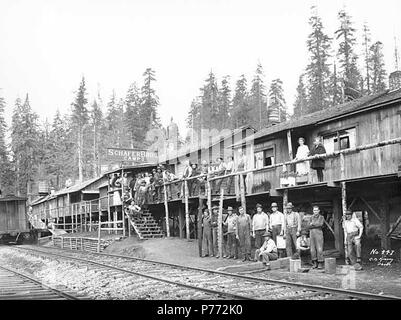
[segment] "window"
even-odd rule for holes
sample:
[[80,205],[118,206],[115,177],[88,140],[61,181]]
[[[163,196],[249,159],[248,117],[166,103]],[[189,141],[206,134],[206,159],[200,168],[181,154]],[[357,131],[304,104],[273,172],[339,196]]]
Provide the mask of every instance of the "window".
[[331,153],[335,151],[343,150],[356,147],[356,130],[355,128],[351,128],[349,129],[343,130],[324,136],[324,145],[327,153]]
[[274,164],[274,150],[273,148],[269,148],[269,149],[263,151],[264,155],[263,160],[264,158],[264,166],[270,166]]
[[255,152],[255,168],[258,169],[268,166],[274,165],[274,148],[273,147],[257,152]]

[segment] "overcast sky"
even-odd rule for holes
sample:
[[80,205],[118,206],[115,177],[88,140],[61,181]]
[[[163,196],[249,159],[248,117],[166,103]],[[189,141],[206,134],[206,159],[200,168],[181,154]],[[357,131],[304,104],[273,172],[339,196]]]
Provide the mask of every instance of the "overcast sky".
[[383,41],[387,71],[394,70],[394,35],[401,39],[401,0],[365,1],[361,0],[343,1],[281,0],[277,1],[255,0],[63,0],[0,0],[0,93],[6,100],[8,121],[15,100],[18,96],[22,98],[29,92],[32,107],[44,120],[47,116],[51,120],[57,108],[63,113],[69,111],[82,75],[86,78],[91,101],[99,88],[102,97],[106,102],[114,88],[119,97],[124,97],[130,83],[136,81],[142,84],[142,73],[148,66],[156,70],[157,84],[156,88],[160,99],[160,115],[164,125],[168,124],[172,115],[182,131],[185,130],[185,120],[192,99],[199,93],[199,89],[210,70],[214,71],[220,80],[226,73],[232,76],[232,90],[237,79],[243,72],[250,81],[258,60],[263,64],[267,85],[272,79],[282,78],[287,103],[292,110],[298,78],[305,67],[308,59],[305,42],[310,29],[308,23],[311,5],[316,3],[327,32],[331,37],[338,26],[337,13],[345,5],[347,10],[352,16],[359,35],[364,21],[369,23],[373,40]]

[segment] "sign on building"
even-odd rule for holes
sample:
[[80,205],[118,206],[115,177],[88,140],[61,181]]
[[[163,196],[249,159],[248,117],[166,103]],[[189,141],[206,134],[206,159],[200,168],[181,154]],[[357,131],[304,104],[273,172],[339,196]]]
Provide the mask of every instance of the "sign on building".
[[113,148],[107,148],[107,153],[106,158],[110,161],[126,162],[143,163],[151,163],[158,164],[158,157],[157,152],[150,151],[144,150],[131,149]]

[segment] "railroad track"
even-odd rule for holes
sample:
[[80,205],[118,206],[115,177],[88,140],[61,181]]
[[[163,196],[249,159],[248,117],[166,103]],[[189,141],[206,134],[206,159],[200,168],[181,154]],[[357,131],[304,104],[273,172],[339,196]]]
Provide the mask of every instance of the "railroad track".
[[27,275],[23,274],[16,270],[13,270],[3,266],[0,266],[0,300],[27,300],[31,299],[38,300],[78,300],[78,298],[71,294],[48,286],[43,284],[38,280]]
[[[394,296],[388,296],[314,285],[295,283],[282,280],[275,280],[246,275],[236,274],[194,267],[190,267],[144,259],[113,254],[71,251],[71,250],[48,248],[41,248],[30,246],[16,248],[33,254],[44,255],[76,261],[107,269],[137,276],[155,281],[161,282],[194,291],[201,291],[208,295],[205,299],[210,299],[210,294],[218,298],[275,300],[285,299],[298,300],[384,300],[401,299]],[[191,298],[191,292],[189,292],[187,298]]]

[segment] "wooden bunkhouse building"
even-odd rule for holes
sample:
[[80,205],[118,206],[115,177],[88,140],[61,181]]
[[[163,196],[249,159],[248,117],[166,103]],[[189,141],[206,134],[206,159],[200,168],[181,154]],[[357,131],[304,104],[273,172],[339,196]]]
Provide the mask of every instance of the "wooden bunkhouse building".
[[[200,164],[201,160],[214,161],[217,156],[234,154],[234,163],[238,163],[240,148],[247,159],[245,171],[231,174],[236,180],[235,194],[224,193],[217,196],[210,191],[210,182],[223,177],[226,181],[228,176],[208,179],[208,192],[202,195],[187,195],[153,202],[149,203],[149,210],[166,235],[200,239],[201,229],[200,220],[202,207],[218,204],[221,208],[240,203],[251,211],[257,202],[262,203],[266,211],[274,200],[282,206],[291,201],[299,212],[306,216],[311,213],[313,205],[319,205],[325,218],[325,249],[344,254],[342,220],[345,209],[351,209],[364,225],[367,238],[380,239],[382,248],[390,248],[392,239],[399,239],[401,199],[401,82],[393,81],[388,91],[368,96],[268,127],[256,132],[247,126],[196,150],[188,149],[169,158],[159,158],[159,163],[171,168],[180,179],[185,159]],[[111,213],[116,212],[119,219],[125,220],[122,203],[114,204],[109,182],[111,174],[126,172],[133,175],[138,169],[151,169],[156,166],[141,166],[122,167],[69,191],[65,189],[33,202],[31,207],[42,216],[46,211],[46,218],[56,219],[59,228],[73,219],[73,205],[77,206],[82,218],[74,221],[88,221],[87,203],[97,202],[106,221],[112,221]],[[298,145],[297,141],[302,136],[310,149],[315,136],[321,136],[327,154],[294,161]],[[317,158],[325,159],[324,180],[318,183],[316,173],[311,169],[307,175],[298,176],[295,172],[296,163],[308,161]],[[164,186],[184,184],[186,191],[188,179],[179,180]]]

